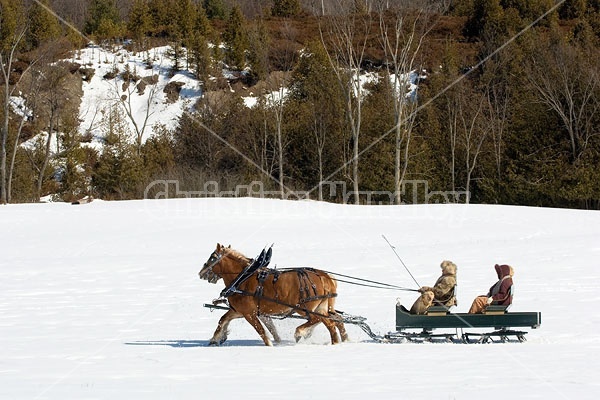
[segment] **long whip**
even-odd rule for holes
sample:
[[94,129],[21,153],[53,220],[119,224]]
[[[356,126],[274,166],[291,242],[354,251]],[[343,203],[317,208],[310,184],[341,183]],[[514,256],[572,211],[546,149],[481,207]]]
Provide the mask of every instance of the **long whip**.
[[382,236],[391,248],[396,256],[404,267],[410,276],[417,285],[418,287],[422,287],[421,286],[414,277],[408,268],[400,257],[396,251],[395,247],[392,245],[386,237],[386,236],[382,234]]

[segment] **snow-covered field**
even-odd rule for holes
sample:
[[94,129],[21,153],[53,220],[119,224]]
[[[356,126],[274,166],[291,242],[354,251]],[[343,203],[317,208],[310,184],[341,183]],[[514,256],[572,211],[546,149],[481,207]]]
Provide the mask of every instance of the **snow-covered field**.
[[[600,370],[600,267],[600,212],[481,205],[357,206],[242,198],[238,199],[192,199],[101,202],[75,206],[64,204],[11,205],[0,207],[2,230],[0,237],[0,399],[172,399],[257,398],[316,399],[500,399],[523,398],[556,399],[596,399],[600,391],[597,375]],[[223,285],[200,281],[196,275],[218,242],[229,244],[249,256],[256,256],[264,246],[275,242],[271,266],[305,265],[409,287],[416,286],[383,239],[382,233],[394,244],[403,260],[422,286],[435,283],[441,261],[448,258],[458,264],[459,311],[465,312],[475,296],[486,291],[495,280],[494,263],[509,263],[515,267],[516,294],[512,311],[542,311],[542,326],[529,332],[527,343],[485,344],[382,344],[371,341],[359,328],[348,326],[352,342],[331,346],[325,329],[321,325],[307,342],[295,344],[292,334],[298,320],[276,321],[285,343],[268,349],[244,320],[233,321],[228,341],[221,347],[207,347],[221,312],[211,312],[201,305],[217,297]],[[367,317],[372,328],[382,334],[394,329],[396,297],[410,307],[415,293],[383,291],[339,283],[338,309]]]

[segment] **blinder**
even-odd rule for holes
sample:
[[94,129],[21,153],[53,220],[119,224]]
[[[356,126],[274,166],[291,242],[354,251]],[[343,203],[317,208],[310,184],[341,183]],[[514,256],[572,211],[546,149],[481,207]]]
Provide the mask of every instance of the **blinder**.
[[204,265],[202,269],[199,274],[200,279],[204,279],[211,283],[215,284],[221,277],[213,271],[213,267],[220,263],[225,253],[221,252],[214,251]]

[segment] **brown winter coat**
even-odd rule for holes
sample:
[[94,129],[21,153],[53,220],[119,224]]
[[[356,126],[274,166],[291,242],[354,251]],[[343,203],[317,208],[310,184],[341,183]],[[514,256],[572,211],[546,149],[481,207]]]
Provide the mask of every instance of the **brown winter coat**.
[[457,267],[452,261],[443,261],[441,264],[442,274],[435,283],[433,287],[424,286],[418,290],[422,293],[428,291],[432,291],[434,294],[434,298],[433,305],[442,305],[448,307],[457,305],[455,294],[455,287],[457,283],[456,277]]

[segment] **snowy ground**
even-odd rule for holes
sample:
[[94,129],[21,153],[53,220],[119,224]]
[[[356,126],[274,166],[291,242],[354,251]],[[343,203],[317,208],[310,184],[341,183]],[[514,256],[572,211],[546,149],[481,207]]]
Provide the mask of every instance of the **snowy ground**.
[[[211,399],[215,398],[358,399],[480,399],[533,398],[544,399],[596,399],[600,390],[597,374],[600,369],[600,315],[595,308],[600,299],[600,212],[480,205],[375,206],[367,207],[257,199],[195,199],[100,202],[76,206],[64,204],[11,205],[1,207],[0,310],[0,399]],[[292,336],[297,319],[276,322],[285,342],[272,348],[265,347],[251,327],[241,320],[232,323],[229,340],[223,347],[206,347],[222,312],[211,312],[201,305],[217,297],[223,286],[200,281],[196,275],[219,240],[253,257],[266,245],[275,242],[272,266],[306,265],[409,287],[416,286],[380,235],[386,234],[421,285],[432,285],[439,274],[439,261],[450,258],[459,266],[459,311],[466,312],[472,299],[494,283],[493,263],[509,263],[515,267],[516,296],[512,311],[542,311],[542,326],[530,332],[526,344],[375,344],[359,329],[350,325],[351,342],[331,347],[325,329],[319,326],[310,341],[296,344]],[[410,306],[416,294],[375,290],[340,283],[337,308],[366,317],[374,330],[381,333],[393,330],[396,298]]]

